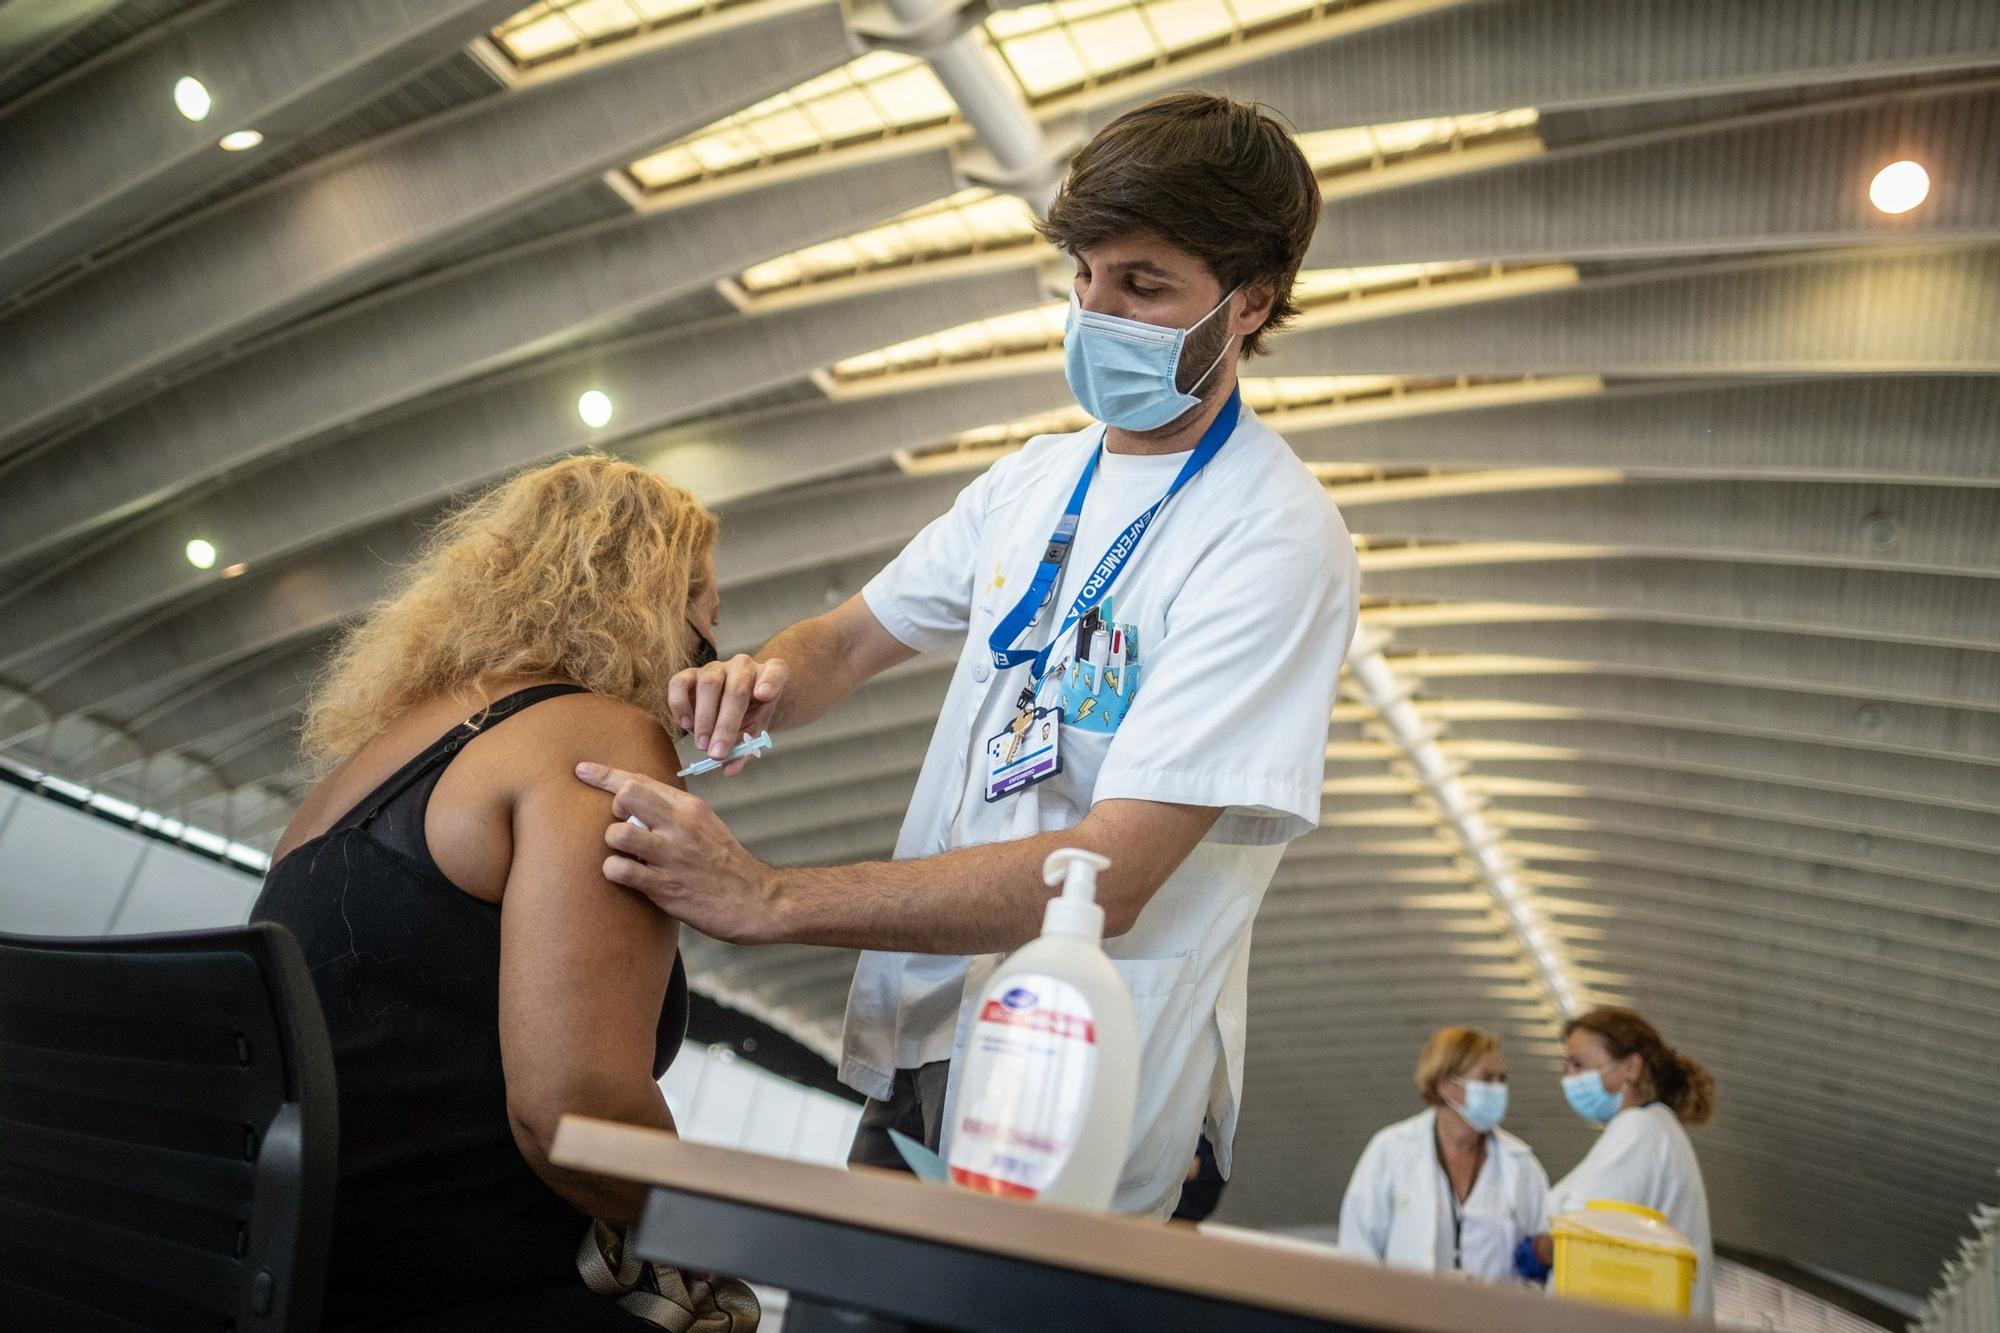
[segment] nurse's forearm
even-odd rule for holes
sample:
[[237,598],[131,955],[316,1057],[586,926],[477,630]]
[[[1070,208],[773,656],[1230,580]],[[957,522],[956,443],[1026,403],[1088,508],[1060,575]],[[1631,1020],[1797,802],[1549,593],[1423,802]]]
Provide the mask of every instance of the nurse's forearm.
[[915,859],[824,867],[772,868],[767,888],[781,939],[850,948],[950,954],[997,952],[1017,947],[1040,933],[1044,906],[1055,891],[1043,882],[1042,865],[1049,852],[1066,847],[1082,847],[1108,856],[1113,866],[1099,878],[1099,901],[1105,907],[1107,937],[1128,931],[1147,902],[1213,825],[1219,809],[1123,799],[1100,803],[1077,827]]
[[791,729],[818,720],[876,674],[915,654],[883,628],[858,594],[832,612],[794,624],[773,637],[756,655],[760,661],[783,660],[789,671],[786,687],[774,706],[769,723],[773,729]]

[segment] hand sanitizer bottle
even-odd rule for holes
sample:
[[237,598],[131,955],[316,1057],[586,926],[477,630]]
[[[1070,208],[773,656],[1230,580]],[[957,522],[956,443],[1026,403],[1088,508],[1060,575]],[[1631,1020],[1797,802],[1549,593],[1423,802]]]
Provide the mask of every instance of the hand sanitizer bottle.
[[1101,1211],[1109,1207],[1122,1170],[1132,1126],[1137,1070],[1136,1026],[1129,994],[1101,946],[1105,912],[1095,899],[1097,873],[1110,865],[1106,858],[1082,849],[1059,849],[1045,860],[1044,879],[1064,890],[1047,904],[1042,935],[1001,963],[982,992],[963,1056],[965,1064],[948,1141],[950,1177],[958,1185],[1006,1197],[1041,1200]]

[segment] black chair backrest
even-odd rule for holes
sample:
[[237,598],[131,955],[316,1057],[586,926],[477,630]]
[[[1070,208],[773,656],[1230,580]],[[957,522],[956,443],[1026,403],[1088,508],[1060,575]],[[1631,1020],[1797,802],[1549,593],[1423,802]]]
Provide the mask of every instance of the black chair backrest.
[[42,940],[0,934],[0,1330],[23,1330],[307,1330],[317,1328],[337,1178],[335,1076],[326,1028],[299,947],[282,926],[260,925],[187,934]]

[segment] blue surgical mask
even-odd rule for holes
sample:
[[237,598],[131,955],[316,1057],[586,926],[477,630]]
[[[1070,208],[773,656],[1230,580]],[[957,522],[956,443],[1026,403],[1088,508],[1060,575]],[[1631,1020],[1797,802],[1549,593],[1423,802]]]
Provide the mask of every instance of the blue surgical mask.
[[[1175,420],[1199,404],[1198,394],[1179,392],[1177,377],[1187,336],[1228,305],[1235,289],[1190,328],[1179,329],[1084,311],[1075,293],[1071,293],[1064,341],[1066,377],[1079,404],[1096,420],[1130,431],[1154,430]],[[1227,344],[1192,387],[1197,390],[1215,372],[1227,350]]]
[[1508,1104],[1508,1084],[1488,1081],[1462,1080],[1467,1094],[1463,1104],[1447,1101],[1449,1105],[1475,1129],[1481,1133],[1488,1133],[1498,1126],[1504,1118]]
[[1622,1099],[1620,1094],[1608,1091],[1604,1086],[1600,1071],[1592,1070],[1564,1077],[1562,1087],[1569,1105],[1581,1117],[1598,1124],[1608,1123],[1621,1107]]

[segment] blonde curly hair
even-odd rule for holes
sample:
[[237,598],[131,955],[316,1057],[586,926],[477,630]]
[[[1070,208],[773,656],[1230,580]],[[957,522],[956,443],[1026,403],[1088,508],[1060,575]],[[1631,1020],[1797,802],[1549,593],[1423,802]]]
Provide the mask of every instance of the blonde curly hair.
[[387,597],[346,633],[313,694],[302,727],[303,748],[322,769],[355,752],[413,704],[444,692],[466,690],[487,704],[486,681],[508,676],[549,674],[637,705],[676,735],[664,692],[671,675],[691,662],[698,641],[686,611],[705,591],[718,520],[687,492],[642,467],[598,454],[585,453],[519,474],[446,516]]

